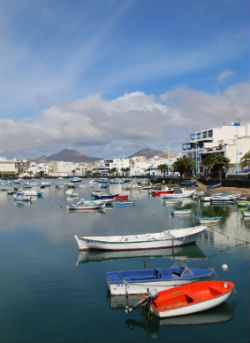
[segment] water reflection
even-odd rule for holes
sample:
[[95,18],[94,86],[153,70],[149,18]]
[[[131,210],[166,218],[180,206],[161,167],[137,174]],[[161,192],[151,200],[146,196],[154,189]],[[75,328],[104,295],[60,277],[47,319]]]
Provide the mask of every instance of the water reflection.
[[232,304],[224,303],[219,306],[213,309],[195,314],[189,315],[170,318],[160,319],[152,315],[149,315],[147,311],[143,308],[141,309],[144,320],[127,319],[124,324],[130,329],[141,329],[147,332],[148,336],[152,338],[158,337],[161,328],[169,326],[185,326],[202,325],[221,324],[232,320],[235,308]]
[[77,260],[76,265],[80,263],[93,262],[97,262],[116,259],[122,259],[144,257],[164,257],[172,259],[181,260],[193,259],[196,260],[202,260],[206,259],[206,256],[199,246],[195,244],[188,246],[178,247],[163,249],[144,250],[124,251],[94,251],[80,252]]

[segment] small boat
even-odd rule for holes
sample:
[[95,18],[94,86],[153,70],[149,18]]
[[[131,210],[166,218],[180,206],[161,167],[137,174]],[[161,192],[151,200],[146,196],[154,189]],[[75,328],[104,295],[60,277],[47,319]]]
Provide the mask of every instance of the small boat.
[[237,201],[236,202],[237,206],[240,207],[248,207],[250,204],[250,200],[239,200]]
[[182,245],[194,243],[198,237],[200,233],[204,231],[208,226],[194,226],[189,228],[165,230],[161,232],[155,233],[140,234],[117,236],[74,236],[78,245],[80,251],[96,249],[99,250],[127,250],[148,249],[171,248],[175,246],[182,246]]
[[22,201],[27,201],[31,202],[31,196],[28,196],[23,193],[25,192],[16,192],[13,196],[13,197],[15,201],[19,201],[24,202]]
[[173,210],[172,213],[174,215],[187,215],[192,213],[192,210],[190,209],[181,209],[177,210]]
[[196,191],[194,190],[189,190],[182,188],[178,187],[174,187],[173,189],[173,193],[164,195],[163,198],[183,198],[192,197]]
[[24,191],[24,194],[28,196],[35,197],[35,196],[40,197],[41,197],[43,193],[42,192],[38,190],[39,191],[31,190],[29,191]]
[[200,201],[205,202],[210,202],[211,198],[211,196],[202,196],[200,199]]
[[116,201],[116,207],[130,207],[135,205],[135,200],[126,200],[122,201]]
[[120,195],[118,194],[112,194],[108,193],[96,192],[97,193],[92,193],[95,199],[113,199],[114,197]]
[[139,303],[138,303],[132,308],[125,310],[128,312],[140,305],[147,303],[149,303],[149,311],[159,318],[166,318],[186,315],[208,310],[217,306],[226,301],[231,294],[234,288],[234,284],[229,281],[203,281],[201,282],[197,282],[186,284],[169,289],[158,292],[153,289],[148,291],[148,296],[144,296]]
[[247,211],[243,211],[243,216],[246,217],[250,217],[250,210],[245,210]]
[[207,189],[215,188],[221,186],[221,182],[217,182],[217,183],[212,184],[208,186],[207,185]]
[[222,217],[199,217],[198,219],[197,217],[197,222],[198,220],[200,224],[208,224],[206,225],[217,223],[221,220]]
[[78,203],[70,205],[72,206],[67,206],[67,209],[71,211],[76,211],[89,210],[104,209],[106,204],[104,203],[106,202],[101,202],[95,203],[97,202],[92,202],[84,203],[80,202]]
[[214,272],[212,268],[190,268],[184,263],[179,263],[179,265],[168,268],[143,269],[139,270],[115,271],[106,273],[106,279],[109,291],[111,295],[118,295],[141,294],[147,294],[147,289],[154,288],[159,291],[182,285],[188,283],[205,280],[211,277]]
[[171,188],[166,187],[165,189],[161,190],[155,190],[151,192],[152,196],[160,196],[162,194],[171,194],[175,191]]
[[235,203],[238,198],[240,198],[241,194],[238,193],[236,194],[218,193],[220,194],[214,194],[210,199],[211,203]]
[[128,200],[128,195],[122,195],[124,196],[120,195],[118,196],[114,196],[114,198],[112,198],[116,201],[119,201]]

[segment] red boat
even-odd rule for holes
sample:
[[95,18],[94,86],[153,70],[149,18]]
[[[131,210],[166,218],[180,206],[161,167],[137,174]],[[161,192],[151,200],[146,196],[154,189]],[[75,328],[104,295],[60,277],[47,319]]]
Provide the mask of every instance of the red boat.
[[180,316],[198,312],[207,310],[223,303],[230,295],[234,287],[234,283],[227,281],[204,281],[202,282],[196,282],[179,286],[169,289],[161,291],[157,294],[155,294],[154,299],[150,301],[151,311],[157,316],[161,318],[166,317]]
[[164,189],[166,190],[152,191],[152,196],[160,196],[162,194],[171,194],[173,193],[173,189],[169,188]]
[[115,201],[119,201],[128,200],[128,195],[123,195],[125,196],[115,196],[114,199]]

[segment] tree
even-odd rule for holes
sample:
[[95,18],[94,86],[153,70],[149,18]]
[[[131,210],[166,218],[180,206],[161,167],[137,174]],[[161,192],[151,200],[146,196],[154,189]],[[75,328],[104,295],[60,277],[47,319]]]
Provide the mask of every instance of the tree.
[[250,151],[246,153],[245,153],[241,159],[240,160],[240,165],[241,169],[243,169],[247,167],[250,167]]
[[226,157],[222,154],[218,153],[212,153],[207,155],[203,158],[202,162],[205,168],[207,168],[207,170],[213,170],[214,174],[218,176],[221,181],[223,173],[223,168],[225,167],[229,167],[230,161],[230,159]]
[[46,173],[42,170],[40,171],[35,175],[38,177],[43,178],[45,174]]
[[160,170],[161,174],[163,174],[164,178],[165,176],[165,175],[168,171],[168,166],[165,164],[161,164],[157,166],[157,170]]
[[186,156],[184,156],[182,157],[177,159],[172,165],[175,172],[179,172],[184,178],[186,175],[186,173],[189,169],[194,168],[195,164],[195,162],[193,160]]
[[113,174],[117,172],[117,168],[112,168],[108,170],[108,173],[113,175],[115,175]]

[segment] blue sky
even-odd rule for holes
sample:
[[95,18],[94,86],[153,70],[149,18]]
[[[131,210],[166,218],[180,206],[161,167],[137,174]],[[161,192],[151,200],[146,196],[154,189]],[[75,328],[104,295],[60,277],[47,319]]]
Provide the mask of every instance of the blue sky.
[[118,157],[127,156],[146,146],[162,150],[166,146],[177,152],[192,131],[216,126],[236,120],[249,121],[249,0],[88,0],[42,0],[0,0],[0,49],[1,53],[0,76],[0,156],[15,157],[30,157],[57,152],[67,146],[91,155],[102,157]]

